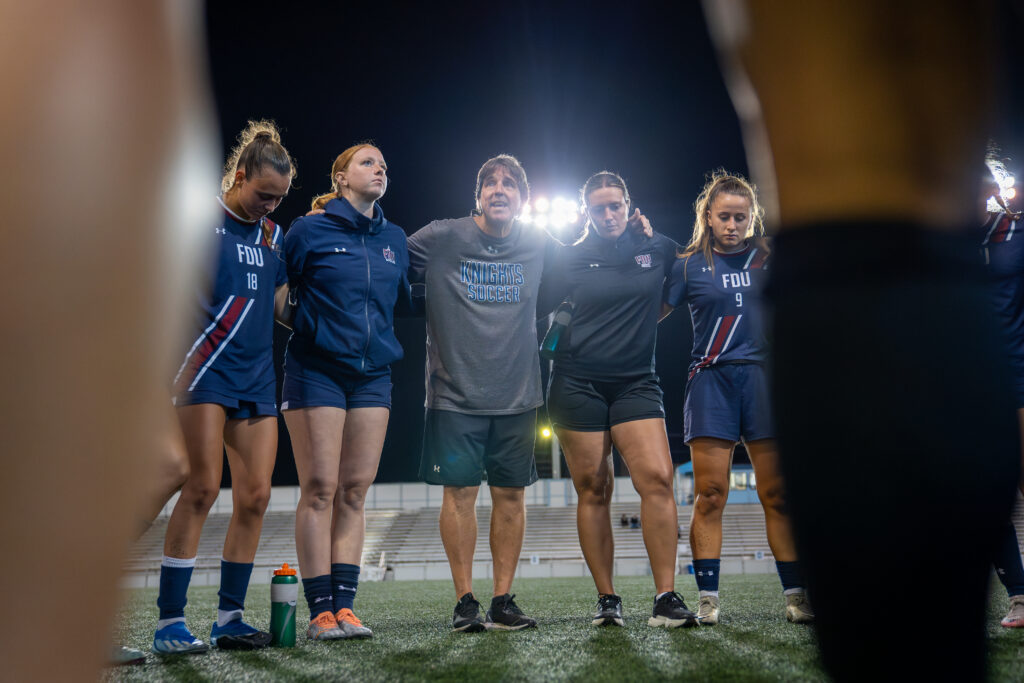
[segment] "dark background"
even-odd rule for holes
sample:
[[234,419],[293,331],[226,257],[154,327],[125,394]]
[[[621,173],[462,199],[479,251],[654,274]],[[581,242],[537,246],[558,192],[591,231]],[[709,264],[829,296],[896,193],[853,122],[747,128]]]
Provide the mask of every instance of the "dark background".
[[[211,77],[224,155],[249,118],[271,118],[281,127],[283,142],[298,162],[297,183],[272,218],[285,226],[308,209],[312,196],[330,190],[329,171],[335,157],[354,142],[374,140],[389,165],[390,187],[380,204],[386,216],[410,234],[433,219],[466,215],[472,209],[475,173],[485,159],[504,151],[518,157],[526,169],[534,196],[574,196],[587,176],[601,169],[615,170],[626,178],[634,202],[661,232],[683,243],[691,237],[692,204],[709,170],[720,167],[747,174],[737,118],[723,86],[698,2],[673,3],[559,4],[512,0],[502,3],[293,3],[216,0],[206,5]],[[407,357],[393,366],[393,410],[377,481],[416,480],[423,415],[424,328],[422,320],[399,320],[395,326]],[[689,459],[681,439],[683,390],[692,336],[688,314],[681,310],[660,326],[657,365],[665,393],[668,431],[675,461]],[[296,484],[290,445],[283,421],[274,484]],[[1002,141],[1015,149],[1018,130],[1011,126]],[[277,327],[279,365],[288,332]]]

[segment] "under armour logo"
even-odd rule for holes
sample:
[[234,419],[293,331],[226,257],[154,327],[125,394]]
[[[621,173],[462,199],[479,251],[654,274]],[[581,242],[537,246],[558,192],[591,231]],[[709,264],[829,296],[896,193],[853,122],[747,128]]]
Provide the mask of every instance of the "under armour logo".
[[498,249],[494,246],[490,245],[486,247],[487,252],[491,254],[495,254],[498,253]]
[[589,266],[589,268],[599,268],[600,264],[596,263],[590,263]]
[[226,233],[226,229],[222,227],[219,227],[215,229],[216,234],[225,235]]
[[707,272],[712,269],[709,267],[703,267],[701,268],[702,272]]
[[339,248],[335,247],[334,251],[336,252],[334,253],[342,253],[347,252],[347,249],[345,247]]
[[440,471],[440,466],[435,464],[433,468],[434,472],[439,473]]

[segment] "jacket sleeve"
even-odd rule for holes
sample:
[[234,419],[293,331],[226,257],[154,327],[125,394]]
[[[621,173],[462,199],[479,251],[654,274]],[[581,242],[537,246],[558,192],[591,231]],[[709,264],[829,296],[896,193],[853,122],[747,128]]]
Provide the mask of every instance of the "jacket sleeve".
[[403,252],[402,273],[399,284],[395,309],[395,316],[401,318],[425,317],[424,297],[420,296],[414,296],[411,280],[411,252],[408,241]]
[[301,282],[308,254],[308,247],[307,236],[308,228],[305,219],[301,217],[292,222],[284,238],[284,255],[289,285],[293,289],[297,288]]

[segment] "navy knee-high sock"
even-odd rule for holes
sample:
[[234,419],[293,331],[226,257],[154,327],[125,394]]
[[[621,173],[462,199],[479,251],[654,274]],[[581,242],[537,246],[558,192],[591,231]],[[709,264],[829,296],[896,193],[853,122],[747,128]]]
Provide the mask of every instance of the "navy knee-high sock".
[[196,557],[184,559],[164,556],[162,560],[157,603],[159,610],[159,628],[175,621],[184,621],[184,609],[187,603],[187,591],[196,561]]
[[693,560],[694,572],[698,590],[702,593],[717,593],[719,589],[719,578],[721,561],[719,557],[712,559],[697,559]]
[[310,614],[310,620],[314,619],[322,613],[333,611],[333,604],[331,584],[331,578],[330,574],[301,579]]
[[997,575],[1006,589],[1009,596],[1024,595],[1024,565],[1020,552],[1016,530],[1012,522],[1008,520],[994,564],[996,569]]
[[331,568],[331,574],[333,597],[333,608],[335,612],[345,608],[352,609],[358,586],[360,566],[342,563],[332,563]]

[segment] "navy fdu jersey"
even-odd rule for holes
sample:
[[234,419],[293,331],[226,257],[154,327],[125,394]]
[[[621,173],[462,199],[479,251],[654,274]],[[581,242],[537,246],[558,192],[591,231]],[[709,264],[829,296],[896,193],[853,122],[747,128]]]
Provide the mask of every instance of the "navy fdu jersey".
[[348,374],[367,376],[383,375],[390,371],[389,364],[403,357],[403,351],[393,330],[395,305],[402,298],[404,307],[409,305],[410,288],[408,278],[409,260],[405,232],[385,219],[379,206],[375,205],[373,219],[360,214],[346,199],[329,200],[324,214],[300,217],[293,222],[283,241],[289,282],[296,295],[297,305],[289,351],[293,353],[313,354],[337,364]]
[[762,298],[768,264],[768,252],[761,248],[749,244],[744,250],[726,255],[713,250],[713,267],[708,264],[702,250],[674,262],[667,286],[666,302],[676,308],[684,302],[688,305],[693,325],[694,342],[689,369],[689,378],[712,364],[735,362],[762,362],[766,359],[767,347]]
[[1010,357],[1019,375],[1024,375],[1024,227],[1021,220],[1015,220],[1003,212],[990,214],[982,229],[982,253],[985,264],[993,280],[991,291],[993,305],[1008,340]]
[[191,346],[187,351],[174,381],[173,393],[177,398],[194,391],[216,394],[226,398],[265,403],[275,403],[275,376],[273,366],[274,297],[276,288],[286,282],[286,268],[280,253],[281,228],[266,218],[254,223],[244,221],[229,211],[222,203],[224,220],[217,227],[204,284],[199,291]]
[[571,322],[559,341],[554,360],[556,371],[578,378],[594,380],[631,378],[654,372],[656,335],[666,278],[674,264],[677,243],[657,232],[650,238],[629,229],[615,240],[604,239],[592,229],[582,242],[558,249],[556,264],[541,286],[546,300],[557,289],[556,298],[568,297],[575,306]]

